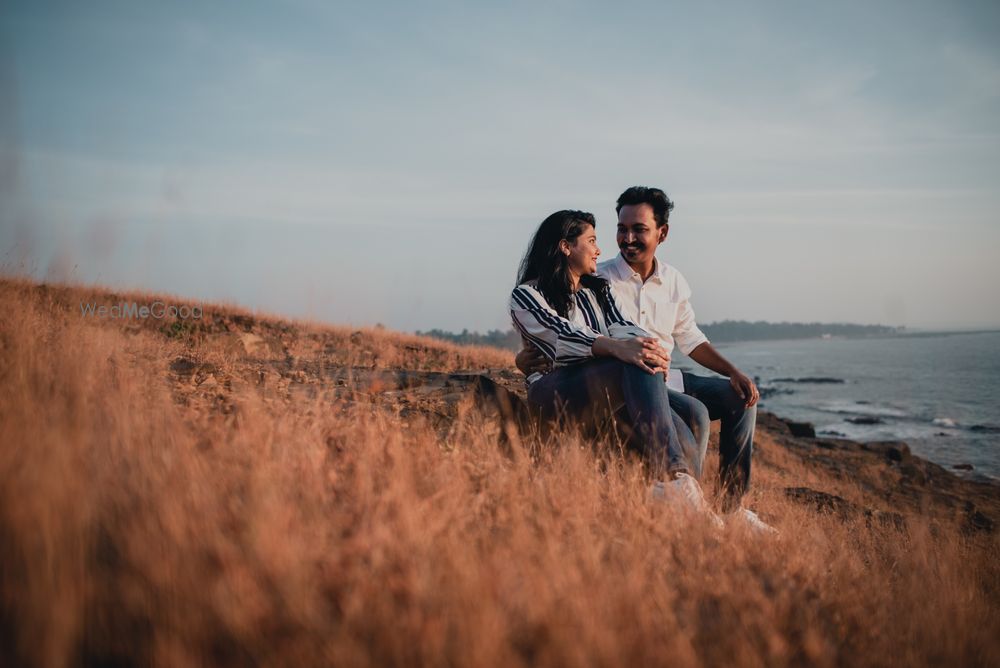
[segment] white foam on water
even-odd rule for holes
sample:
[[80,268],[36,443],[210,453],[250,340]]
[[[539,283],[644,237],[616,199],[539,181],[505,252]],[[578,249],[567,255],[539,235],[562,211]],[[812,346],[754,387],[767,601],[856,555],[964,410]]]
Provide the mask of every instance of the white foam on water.
[[870,404],[871,403],[860,404],[854,401],[842,400],[836,400],[819,403],[815,409],[825,412],[840,414],[875,417],[893,417],[902,418],[909,417],[907,413],[901,409],[889,406]]

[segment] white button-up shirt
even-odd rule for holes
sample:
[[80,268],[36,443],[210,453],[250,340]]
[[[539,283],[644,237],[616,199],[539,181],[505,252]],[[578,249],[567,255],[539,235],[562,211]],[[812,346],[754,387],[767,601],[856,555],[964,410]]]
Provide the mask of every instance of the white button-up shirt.
[[[641,328],[659,339],[665,350],[672,352],[675,345],[687,356],[699,345],[709,341],[707,337],[697,326],[693,309],[690,303],[691,290],[686,280],[676,269],[655,259],[653,274],[644,282],[639,274],[634,272],[620,254],[613,259],[598,264],[597,273],[608,280],[622,314]],[[682,389],[681,374],[672,372],[668,377],[668,385],[673,389]]]

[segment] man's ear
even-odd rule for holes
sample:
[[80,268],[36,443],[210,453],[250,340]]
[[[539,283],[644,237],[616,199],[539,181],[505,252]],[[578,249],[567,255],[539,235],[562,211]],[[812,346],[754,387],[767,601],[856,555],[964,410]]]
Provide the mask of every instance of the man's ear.
[[657,229],[658,235],[658,244],[664,242],[667,237],[669,229],[669,224],[664,224]]

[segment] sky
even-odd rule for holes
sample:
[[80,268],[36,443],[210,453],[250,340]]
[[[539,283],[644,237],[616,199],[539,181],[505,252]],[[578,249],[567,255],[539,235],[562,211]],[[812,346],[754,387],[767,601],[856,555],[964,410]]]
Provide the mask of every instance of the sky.
[[0,5],[0,271],[49,280],[145,289],[339,324],[384,326],[401,330],[510,328],[506,306],[518,262],[538,224],[556,209],[593,211],[604,260],[616,255],[614,200],[629,185],[661,186],[677,204],[659,257],[686,275],[699,322],[727,319],[874,323],[932,329],[1000,326],[1000,8],[997,2],[904,2],[500,3],[172,2],[5,2]]

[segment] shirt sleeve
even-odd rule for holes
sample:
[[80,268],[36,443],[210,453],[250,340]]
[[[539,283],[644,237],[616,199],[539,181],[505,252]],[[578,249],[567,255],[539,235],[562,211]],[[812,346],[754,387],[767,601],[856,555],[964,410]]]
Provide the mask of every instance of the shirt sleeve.
[[651,335],[624,316],[621,311],[611,288],[606,285],[603,291],[604,300],[607,305],[604,314],[605,325],[608,329],[609,337],[615,339],[626,339],[636,337],[647,337]]
[[514,289],[511,296],[510,309],[513,324],[525,340],[537,347],[548,359],[561,364],[567,364],[593,358],[592,346],[601,334],[588,327],[577,325],[555,312],[539,292],[530,286],[523,285]]
[[693,308],[690,302],[691,290],[684,277],[678,274],[678,289],[680,297],[674,328],[672,335],[676,344],[683,354],[687,355],[701,344],[709,342],[708,338],[697,326]]

